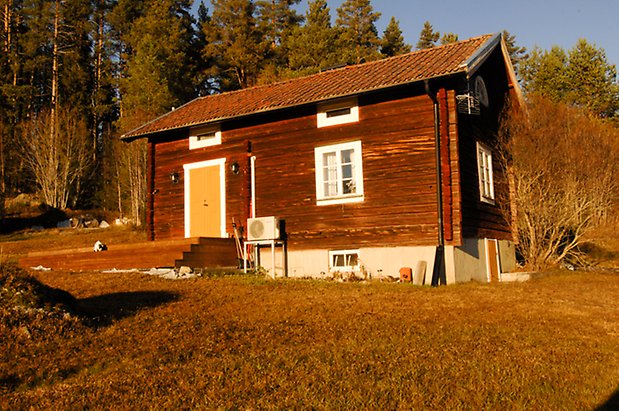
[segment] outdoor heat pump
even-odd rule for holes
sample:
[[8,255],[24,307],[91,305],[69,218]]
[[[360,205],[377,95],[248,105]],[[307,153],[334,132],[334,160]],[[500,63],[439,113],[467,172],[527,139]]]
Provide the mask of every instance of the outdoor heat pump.
[[272,216],[267,217],[251,218],[247,220],[247,241],[272,240],[278,240],[280,237],[279,222],[279,218]]

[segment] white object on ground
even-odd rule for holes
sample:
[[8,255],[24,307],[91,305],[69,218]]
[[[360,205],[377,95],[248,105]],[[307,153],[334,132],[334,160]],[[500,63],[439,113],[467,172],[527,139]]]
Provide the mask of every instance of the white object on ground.
[[53,269],[40,265],[36,267],[31,267],[32,270],[39,271],[50,271]]
[[136,268],[128,269],[120,269],[112,268],[114,269],[100,271],[103,273],[136,273],[140,272],[140,270]]
[[100,271],[103,273],[141,273],[156,276],[165,279],[173,280],[177,280],[201,277],[201,273],[196,273],[192,272],[191,268],[187,267],[181,267],[180,269],[172,268],[162,268],[140,269],[135,268],[129,269],[121,269],[121,270],[114,268],[115,269]]
[[100,252],[106,250],[107,250],[107,246],[100,241],[98,239],[95,243],[93,248],[94,252]]

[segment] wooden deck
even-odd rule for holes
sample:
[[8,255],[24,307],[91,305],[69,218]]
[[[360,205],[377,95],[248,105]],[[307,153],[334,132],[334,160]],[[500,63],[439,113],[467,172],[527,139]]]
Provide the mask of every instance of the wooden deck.
[[233,239],[223,238],[210,238],[198,237],[194,238],[113,245],[109,245],[106,251],[94,252],[92,247],[73,249],[42,251],[30,253],[19,261],[20,266],[27,268],[42,266],[56,270],[76,271],[143,268],[188,266],[194,268],[208,268],[237,267],[238,262],[235,244]]

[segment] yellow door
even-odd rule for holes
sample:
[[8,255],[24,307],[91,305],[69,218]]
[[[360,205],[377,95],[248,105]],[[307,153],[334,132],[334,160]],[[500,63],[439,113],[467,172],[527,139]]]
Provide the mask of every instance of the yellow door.
[[500,268],[499,263],[499,259],[498,240],[486,239],[487,264],[488,276],[490,281],[493,282],[499,281]]
[[221,167],[217,165],[189,169],[189,198],[186,200],[189,201],[189,237],[221,237],[222,232],[221,221],[222,212],[221,205]]

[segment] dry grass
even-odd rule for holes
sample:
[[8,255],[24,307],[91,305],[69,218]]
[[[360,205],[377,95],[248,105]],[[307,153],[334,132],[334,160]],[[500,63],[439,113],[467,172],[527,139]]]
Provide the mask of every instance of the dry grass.
[[18,343],[3,346],[0,368],[0,408],[11,409],[178,409],[279,409],[283,408],[306,409],[591,409],[605,402],[619,388],[619,275],[611,273],[553,273],[522,284],[462,285],[430,289],[401,284],[344,284],[302,280],[269,281],[248,276],[169,281],[137,274],[68,273],[52,272],[36,274],[43,283],[68,291],[78,300],[78,310],[87,315],[86,325],[53,335],[23,335]]
[[82,228],[78,229],[48,229],[41,231],[32,231],[28,230],[0,236],[0,261],[8,260],[15,261],[21,256],[27,255],[29,252],[58,249],[71,249],[87,247],[92,247],[98,239],[106,244],[120,244],[146,241],[146,235],[144,231],[137,230],[130,226],[112,226],[104,229],[97,228],[93,229]]

